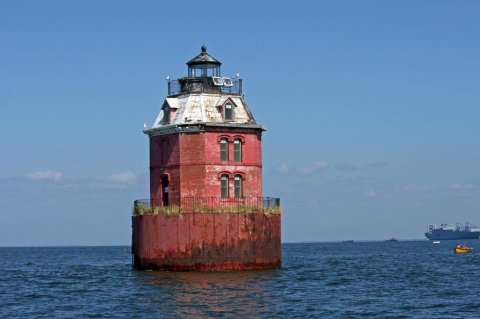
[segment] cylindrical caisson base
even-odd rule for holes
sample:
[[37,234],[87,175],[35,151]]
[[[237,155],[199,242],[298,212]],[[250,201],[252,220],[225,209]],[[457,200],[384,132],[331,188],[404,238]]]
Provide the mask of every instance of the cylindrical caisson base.
[[281,214],[251,213],[247,214],[229,213],[184,213],[179,215],[145,215],[132,217],[132,240],[133,268],[143,270],[194,271],[271,269],[281,266]]

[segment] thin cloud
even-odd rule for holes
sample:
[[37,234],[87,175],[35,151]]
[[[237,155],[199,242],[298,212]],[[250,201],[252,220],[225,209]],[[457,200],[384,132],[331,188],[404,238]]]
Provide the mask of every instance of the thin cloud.
[[434,187],[433,187],[429,185],[411,184],[406,184],[402,186],[403,190],[403,191],[416,193],[425,192],[430,192],[435,190]]
[[378,161],[370,163],[369,162],[368,166],[374,168],[380,168],[388,166],[388,162],[384,161]]
[[276,172],[280,174],[287,174],[289,172],[289,168],[287,164],[283,163],[280,164],[275,167]]
[[377,192],[373,190],[369,190],[365,192],[364,195],[366,197],[370,198],[377,197],[379,196],[378,192]]
[[449,189],[459,190],[474,189],[475,189],[475,185],[471,184],[464,184],[454,183],[448,186]]
[[307,175],[326,170],[328,167],[328,162],[324,161],[319,161],[306,165],[302,166],[298,166],[296,169],[300,174]]
[[359,168],[356,166],[351,164],[345,163],[338,163],[340,164],[336,164],[335,167],[337,170],[344,171],[355,171]]
[[454,189],[462,189],[463,187],[463,185],[457,184],[453,184],[449,186],[449,188]]
[[124,172],[116,173],[110,176],[109,180],[115,182],[120,183],[133,183],[136,179],[137,178],[135,174],[129,171],[128,172]]
[[25,174],[26,178],[30,180],[37,181],[41,181],[50,180],[58,182],[62,179],[62,174],[61,172],[49,170],[50,171],[41,171],[29,173]]

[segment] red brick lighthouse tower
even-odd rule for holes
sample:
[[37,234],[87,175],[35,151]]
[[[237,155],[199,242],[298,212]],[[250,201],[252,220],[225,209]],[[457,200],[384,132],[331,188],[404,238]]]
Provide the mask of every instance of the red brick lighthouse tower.
[[220,62],[207,53],[207,48],[203,46],[199,55],[187,62],[188,76],[175,80],[168,80],[168,95],[152,128],[144,130],[150,140],[150,200],[135,200],[132,222],[132,248],[134,268],[141,269],[176,270],[180,271],[201,270],[266,269],[278,267],[281,262],[281,238],[280,229],[281,219],[279,198],[262,198],[262,165],[261,138],[264,128],[256,122],[242,96],[242,81],[238,76],[234,79],[221,76]]

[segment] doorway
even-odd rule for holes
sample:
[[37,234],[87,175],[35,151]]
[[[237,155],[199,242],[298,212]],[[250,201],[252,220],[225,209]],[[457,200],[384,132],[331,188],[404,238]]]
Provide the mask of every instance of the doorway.
[[163,206],[168,206],[169,204],[169,183],[168,176],[163,176],[162,179],[162,200]]

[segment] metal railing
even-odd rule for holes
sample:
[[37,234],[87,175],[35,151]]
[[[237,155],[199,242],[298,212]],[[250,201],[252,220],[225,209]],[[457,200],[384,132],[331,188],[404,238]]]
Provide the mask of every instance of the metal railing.
[[[242,95],[242,79],[238,78],[231,78],[232,86],[217,86],[213,85],[212,78],[206,77],[204,78],[192,78],[192,81],[197,85],[193,85],[184,84],[183,86],[180,80],[167,80],[168,90],[168,96],[173,96],[185,93],[199,92],[206,93],[219,93],[237,94]],[[185,82],[189,82],[187,79]]]
[[178,214],[191,212],[206,213],[253,213],[257,212],[270,213],[281,213],[280,198],[264,197],[225,198],[215,197],[191,197],[183,197],[178,201],[171,201],[166,205],[155,200],[141,199],[134,201],[133,215],[154,214]]

